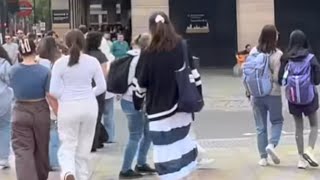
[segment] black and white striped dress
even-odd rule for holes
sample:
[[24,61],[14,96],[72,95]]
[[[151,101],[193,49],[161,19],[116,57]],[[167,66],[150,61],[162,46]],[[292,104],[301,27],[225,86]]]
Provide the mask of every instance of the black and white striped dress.
[[[197,145],[193,138],[190,135],[190,129],[193,119],[193,114],[177,112],[178,104],[178,94],[174,71],[183,66],[183,58],[181,46],[177,46],[172,52],[154,53],[142,53],[136,71],[136,76],[133,81],[135,87],[134,98],[134,102],[137,109],[139,109],[144,98],[146,99],[146,108],[147,116],[150,122],[150,133],[154,147],[153,150],[154,156],[153,156],[156,169],[161,179],[168,180],[179,180],[191,174],[196,169]],[[201,81],[199,73],[194,69],[192,73],[201,93]],[[194,68],[192,61],[190,63],[191,68]]]

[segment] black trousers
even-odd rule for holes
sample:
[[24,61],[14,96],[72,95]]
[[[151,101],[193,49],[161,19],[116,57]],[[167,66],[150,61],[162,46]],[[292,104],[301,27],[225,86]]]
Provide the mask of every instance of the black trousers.
[[96,97],[97,98],[98,106],[98,114],[96,128],[95,134],[93,142],[92,149],[97,149],[99,146],[101,144],[107,141],[107,140],[104,127],[101,122],[102,121],[102,117],[105,106],[105,93],[102,94]]

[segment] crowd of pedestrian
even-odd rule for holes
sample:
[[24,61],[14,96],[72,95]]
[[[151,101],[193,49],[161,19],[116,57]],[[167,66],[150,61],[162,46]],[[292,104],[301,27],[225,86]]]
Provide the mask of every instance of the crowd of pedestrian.
[[[66,33],[62,42],[54,31],[49,31],[44,37],[38,38],[30,34],[25,36],[23,31],[18,30],[15,38],[11,35],[4,36],[6,43],[0,47],[0,169],[9,168],[10,141],[15,157],[17,180],[46,180],[50,171],[60,171],[62,180],[89,180],[91,175],[90,154],[104,147],[105,143],[116,143],[115,133],[114,105],[116,100],[120,101],[121,108],[127,119],[129,136],[127,145],[125,149],[119,177],[125,179],[141,178],[145,175],[156,175],[165,180],[176,180],[188,177],[205,158],[203,149],[197,142],[192,128],[195,118],[194,113],[200,112],[203,106],[201,77],[195,65],[187,43],[175,30],[168,16],[162,12],[155,12],[149,19],[149,33],[142,33],[133,39],[130,45],[125,40],[124,35],[119,33],[116,41],[111,41],[109,33],[90,31],[83,25]],[[313,153],[318,134],[318,124],[317,111],[319,107],[316,85],[320,84],[320,66],[309,45],[305,34],[299,30],[291,32],[288,50],[284,53],[277,48],[278,34],[275,25],[266,25],[262,30],[257,46],[252,48],[248,44],[245,51],[238,55],[246,55],[241,67],[243,71],[243,80],[246,90],[246,95],[251,101],[257,132],[257,143],[260,156],[259,165],[264,166],[269,165],[268,156],[276,164],[280,164],[280,158],[276,151],[281,135],[284,119],[282,113],[282,98],[281,86],[285,86],[285,95],[288,100],[289,108],[296,125],[296,138],[298,153],[298,168],[306,168],[309,164],[315,168],[319,165]],[[309,118],[311,128],[308,147],[304,150],[303,131],[303,114]],[[152,144],[153,163],[146,161]],[[268,140],[268,122],[271,122],[271,134]],[[138,161],[133,165],[136,155]]]

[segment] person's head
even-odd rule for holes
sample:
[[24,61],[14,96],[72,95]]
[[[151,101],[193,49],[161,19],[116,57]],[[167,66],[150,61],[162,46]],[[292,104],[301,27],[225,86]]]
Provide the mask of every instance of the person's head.
[[175,48],[182,38],[176,32],[168,16],[163,12],[157,12],[153,14],[152,14],[149,19],[149,29],[152,36],[152,40],[150,45],[148,49],[149,51],[156,52],[169,51]]
[[117,36],[117,40],[121,42],[125,41],[124,40],[124,35],[122,33],[118,33]]
[[54,38],[54,39],[58,39],[59,38],[55,31],[51,31],[53,30],[49,31],[46,33],[46,36],[50,36]]
[[16,35],[18,39],[23,39],[25,35],[23,31],[21,30],[17,30],[17,34]]
[[82,32],[78,30],[71,30],[66,34],[65,38],[65,42],[67,46],[69,49],[70,58],[69,61],[68,66],[71,66],[70,67],[78,63],[80,57],[81,51],[83,51],[85,47],[85,39]]
[[13,41],[12,36],[8,34],[9,35],[5,35],[5,42],[8,43],[12,43]]
[[0,43],[0,58],[2,58],[6,60],[11,64],[12,64],[11,60],[7,52]]
[[310,47],[306,36],[304,32],[300,30],[295,30],[291,33],[290,38],[288,48],[287,50],[288,54],[295,55],[297,51],[307,49],[305,50],[310,50]]
[[104,33],[104,38],[107,40],[111,40],[111,36],[110,33]]
[[33,40],[32,39],[24,38],[25,39],[20,39],[18,40],[19,50],[20,54],[24,57],[28,56],[35,55],[36,50],[36,46]]
[[98,50],[101,44],[102,37],[103,37],[102,33],[95,31],[91,31],[93,32],[89,32],[86,37],[86,43],[87,51],[96,50]]
[[141,34],[134,38],[132,43],[132,47],[135,49],[137,49],[146,50],[149,46],[151,42],[151,38],[152,39],[150,34],[148,33],[145,33]]
[[44,37],[40,42],[37,50],[38,52],[39,57],[42,58],[50,60],[53,64],[58,57],[59,59],[59,51],[54,38],[50,36],[46,36],[48,37]]
[[278,33],[276,27],[273,25],[268,25],[264,26],[261,32],[259,39],[259,43],[257,47],[258,51],[265,53],[271,53],[275,51],[276,51],[277,43],[277,39]]
[[252,45],[248,44],[245,46],[245,50],[248,52],[252,51],[251,50],[251,46]]
[[86,25],[80,25],[78,29],[84,34],[86,34],[88,31],[88,29]]

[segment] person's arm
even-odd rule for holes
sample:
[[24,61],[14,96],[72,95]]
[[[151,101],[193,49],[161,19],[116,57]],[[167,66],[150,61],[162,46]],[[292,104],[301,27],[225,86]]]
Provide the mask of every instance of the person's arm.
[[278,83],[279,85],[283,85],[282,80],[283,82],[283,78],[285,71],[288,61],[287,58],[286,58],[283,56],[282,55],[280,62],[280,66],[278,76]]
[[147,57],[146,59],[142,53],[136,67],[135,77],[133,79],[134,90],[133,93],[133,99],[134,105],[136,110],[142,110],[143,106],[144,99],[146,95],[147,90],[149,81],[148,78],[148,71]]
[[58,100],[53,96],[49,93],[50,86],[50,82],[51,76],[49,72],[46,80],[45,88],[46,92],[46,99],[49,105],[52,109],[55,115],[57,115],[58,109]]
[[0,66],[3,66],[3,70],[2,74],[3,72],[2,78],[1,78],[4,82],[5,83],[9,86],[10,84],[10,74],[11,66],[8,61],[4,60],[3,64],[1,65]]
[[98,61],[98,60],[94,61],[93,60],[93,65],[95,68],[96,69],[94,75],[93,79],[94,79],[96,85],[93,89],[95,96],[99,96],[100,95],[106,91],[106,84],[105,77],[103,73],[103,71]]
[[320,65],[316,57],[314,56],[312,60],[311,61],[312,74],[311,74],[314,85],[319,85],[320,83]]
[[192,74],[195,80],[195,83],[201,96],[202,96],[202,83],[200,74],[196,66],[194,59],[193,59],[190,47],[189,47],[187,43],[186,46],[187,49],[189,62]]
[[276,56],[275,61],[272,62],[272,67],[271,65],[272,71],[272,76],[273,82],[274,82],[278,83],[279,81],[279,73],[281,65],[281,58],[283,54],[280,50],[277,50],[276,54],[277,58]]
[[61,96],[63,92],[64,88],[63,80],[62,78],[63,72],[62,74],[63,67],[61,66],[60,65],[58,61],[54,64],[54,65],[52,69],[51,79],[50,82],[50,87],[49,92],[54,98],[59,99]]

